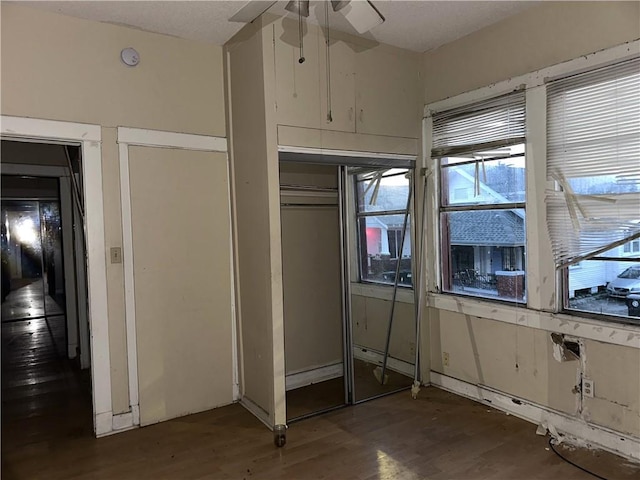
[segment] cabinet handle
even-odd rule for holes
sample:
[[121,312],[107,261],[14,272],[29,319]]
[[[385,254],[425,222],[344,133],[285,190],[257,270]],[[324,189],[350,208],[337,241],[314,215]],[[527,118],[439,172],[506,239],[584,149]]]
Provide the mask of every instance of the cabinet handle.
[[362,124],[363,120],[363,109],[360,109],[359,116],[359,120]]
[[354,120],[353,119],[353,107],[350,107],[348,111],[348,116],[350,121]]

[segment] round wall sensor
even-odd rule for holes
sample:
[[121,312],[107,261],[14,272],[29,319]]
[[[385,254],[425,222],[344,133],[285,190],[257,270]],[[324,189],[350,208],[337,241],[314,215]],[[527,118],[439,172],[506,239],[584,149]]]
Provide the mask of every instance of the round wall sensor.
[[124,64],[128,66],[135,66],[139,63],[140,59],[138,52],[132,47],[128,47],[121,51],[121,58]]

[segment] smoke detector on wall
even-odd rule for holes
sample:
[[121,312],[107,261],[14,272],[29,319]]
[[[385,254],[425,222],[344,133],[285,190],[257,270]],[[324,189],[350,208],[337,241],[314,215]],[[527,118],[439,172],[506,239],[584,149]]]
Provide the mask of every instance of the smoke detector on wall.
[[121,50],[121,59],[125,65],[132,67],[137,66],[140,60],[140,57],[137,51],[133,47],[129,47]]

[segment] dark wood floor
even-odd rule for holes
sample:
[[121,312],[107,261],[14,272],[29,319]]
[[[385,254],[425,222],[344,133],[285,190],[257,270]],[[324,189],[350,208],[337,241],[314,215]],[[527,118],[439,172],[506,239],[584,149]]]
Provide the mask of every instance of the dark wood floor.
[[[321,411],[340,406],[345,404],[344,377],[340,377],[288,391],[286,399],[287,403],[287,419],[291,420]],[[373,373],[379,365],[360,360],[354,358],[354,399],[358,402],[385,394],[408,388],[412,385],[414,379],[389,369],[385,373],[386,381],[382,385]]]
[[[590,479],[589,475],[564,462],[548,449],[546,438],[535,435],[535,426],[477,403],[434,388],[424,388],[416,401],[405,391],[292,424],[287,434],[287,445],[280,449],[274,447],[271,433],[240,405],[234,405],[99,439],[92,438],[90,397],[86,382],[61,356],[54,340],[60,336],[60,324],[33,321],[3,324],[2,429],[2,476],[3,480],[20,479],[357,479],[365,480],[382,479]],[[568,458],[609,479],[640,479],[640,467],[608,453],[559,448]]]

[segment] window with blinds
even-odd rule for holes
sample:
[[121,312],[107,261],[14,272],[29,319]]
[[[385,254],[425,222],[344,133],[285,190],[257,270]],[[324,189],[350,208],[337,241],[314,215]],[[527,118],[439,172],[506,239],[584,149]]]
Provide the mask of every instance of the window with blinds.
[[492,299],[525,302],[525,131],[525,91],[517,92],[458,108],[433,114],[432,158],[438,161],[439,170],[442,276],[443,291]]
[[[549,180],[555,181],[556,189],[547,191],[546,198],[548,226],[556,267],[561,268],[580,263],[580,268],[568,270],[568,308],[605,313],[597,304],[580,303],[581,292],[596,295],[601,291],[611,298],[625,299],[629,293],[640,293],[640,280],[636,281],[620,278],[628,268],[638,266],[638,253],[633,254],[633,241],[640,237],[640,58],[623,62],[550,82],[547,87],[547,173]],[[621,302],[619,315],[627,315],[626,306]]]
[[556,264],[561,267],[593,257],[627,242],[640,235],[640,58],[553,82],[548,85],[547,124],[547,170],[549,178],[557,182],[558,190],[548,192],[547,198],[549,226]]

